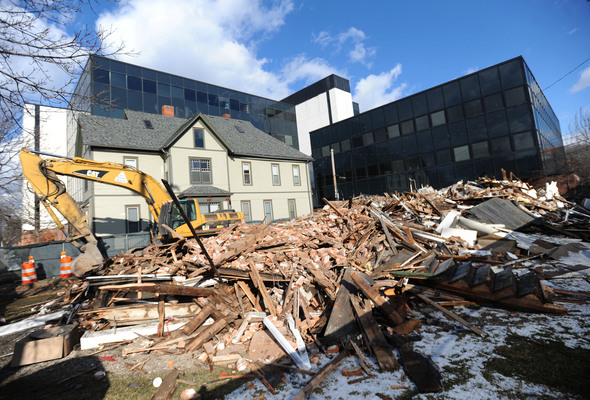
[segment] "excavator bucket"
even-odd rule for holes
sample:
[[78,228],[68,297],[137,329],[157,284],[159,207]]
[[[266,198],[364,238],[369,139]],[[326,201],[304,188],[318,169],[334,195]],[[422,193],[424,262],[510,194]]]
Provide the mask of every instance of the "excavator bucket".
[[71,268],[72,272],[78,277],[80,278],[90,271],[100,266],[103,262],[103,257],[96,243],[86,243],[81,250],[83,252],[72,261]]

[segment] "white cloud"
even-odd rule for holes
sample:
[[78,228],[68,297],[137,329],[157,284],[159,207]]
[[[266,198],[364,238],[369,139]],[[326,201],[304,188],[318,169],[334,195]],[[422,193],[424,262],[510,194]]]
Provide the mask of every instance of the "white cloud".
[[590,67],[588,67],[582,71],[578,80],[570,90],[569,89],[570,93],[575,93],[584,89],[588,87],[590,87]]
[[359,107],[361,112],[380,106],[398,99],[402,97],[406,88],[406,83],[402,83],[395,86],[397,79],[402,72],[402,66],[398,63],[394,68],[389,71],[376,75],[370,75],[360,80],[355,87],[353,98],[355,102],[359,103]]
[[578,28],[577,27],[567,32],[568,35],[571,35],[577,31],[578,31]]
[[337,53],[341,52],[347,45],[350,42],[353,48],[347,51],[350,62],[363,64],[370,68],[372,64],[370,60],[377,56],[376,48],[366,46],[364,42],[368,39],[364,32],[356,28],[352,27],[347,30],[336,35],[332,35],[328,32],[324,31],[320,32],[313,40],[323,48],[328,48],[329,46],[333,46],[333,50]]
[[464,71],[464,75],[467,75],[478,71],[480,69],[477,67],[469,67],[468,69]]
[[307,56],[302,54],[292,58],[282,69],[281,74],[285,79],[285,83],[292,84],[296,82],[300,82],[305,86],[313,83],[331,74],[336,74],[342,76],[346,75],[344,71],[338,71],[333,67],[324,59],[320,58],[308,59]]
[[285,18],[293,9],[292,0],[280,0],[267,7],[263,0],[226,0],[222,1],[200,0],[129,0],[110,12],[100,15],[96,25],[108,29],[113,28],[116,36],[124,41],[127,48],[141,53],[134,57],[122,56],[121,60],[226,87],[272,98],[281,98],[290,93],[283,78],[265,69],[266,59],[257,57],[256,45],[278,30],[285,22]]

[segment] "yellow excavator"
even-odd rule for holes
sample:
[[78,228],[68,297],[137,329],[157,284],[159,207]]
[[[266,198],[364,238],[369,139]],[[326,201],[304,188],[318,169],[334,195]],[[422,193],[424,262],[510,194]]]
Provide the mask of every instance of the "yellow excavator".
[[[71,264],[72,272],[80,277],[105,260],[98,246],[98,240],[92,232],[83,213],[74,199],[67,192],[64,184],[57,175],[64,175],[122,187],[141,195],[147,203],[150,211],[158,225],[159,236],[163,241],[171,238],[171,230],[176,231],[174,236],[193,237],[192,230],[198,235],[214,235],[221,229],[244,219],[243,213],[232,210],[223,210],[212,213],[200,213],[198,201],[194,199],[179,200],[180,205],[191,223],[193,229],[187,225],[181,211],[177,208],[167,190],[154,178],[129,165],[109,162],[99,162],[76,157],[72,158],[33,151],[23,148],[20,152],[20,158],[23,174],[60,230],[65,230],[54,210],[59,212],[80,235],[68,238],[82,253]],[[49,157],[43,159],[41,155]]]

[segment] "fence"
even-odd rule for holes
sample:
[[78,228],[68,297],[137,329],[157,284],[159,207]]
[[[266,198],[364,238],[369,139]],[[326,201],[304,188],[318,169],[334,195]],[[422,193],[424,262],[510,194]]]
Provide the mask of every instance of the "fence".
[[[47,278],[59,277],[60,271],[60,257],[62,250],[74,258],[80,254],[79,250],[70,243],[63,241],[55,241],[28,245],[12,247],[4,247],[0,248],[0,273],[13,273],[15,280],[21,278],[20,272],[22,263],[28,260],[31,254],[34,258],[39,279]],[[105,236],[99,238],[103,243],[107,253],[108,257],[126,253],[131,249],[148,246],[151,242],[151,236],[149,232]]]

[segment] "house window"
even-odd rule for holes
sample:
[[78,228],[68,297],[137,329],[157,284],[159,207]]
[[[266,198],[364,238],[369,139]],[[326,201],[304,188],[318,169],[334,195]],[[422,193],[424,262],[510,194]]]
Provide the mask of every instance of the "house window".
[[200,128],[195,128],[193,129],[194,137],[194,147],[197,148],[204,148],[204,130]]
[[191,183],[212,183],[211,170],[211,159],[190,158],[190,179]]
[[299,185],[301,184],[300,177],[300,170],[298,165],[294,165],[292,166],[293,170],[293,184],[298,186]]
[[244,218],[246,222],[248,222],[252,221],[251,209],[251,205],[250,201],[241,201],[241,210],[244,215]]
[[124,157],[123,162],[125,165],[130,166],[137,169],[138,167],[138,161],[137,157]]
[[265,222],[268,223],[270,223],[273,219],[272,205],[272,201],[270,200],[266,200],[263,202],[264,208]]
[[297,215],[296,210],[296,200],[294,199],[288,199],[288,206],[289,218],[292,219],[296,218]]
[[273,185],[280,185],[280,181],[279,166],[278,164],[273,164],[271,165],[272,173],[272,179]]
[[243,178],[243,184],[246,185],[252,185],[251,168],[251,164],[248,162],[244,162],[243,164],[242,162]]
[[139,205],[129,205],[125,206],[126,216],[126,232],[129,233],[140,232],[140,219],[139,217],[140,213],[140,209]]

